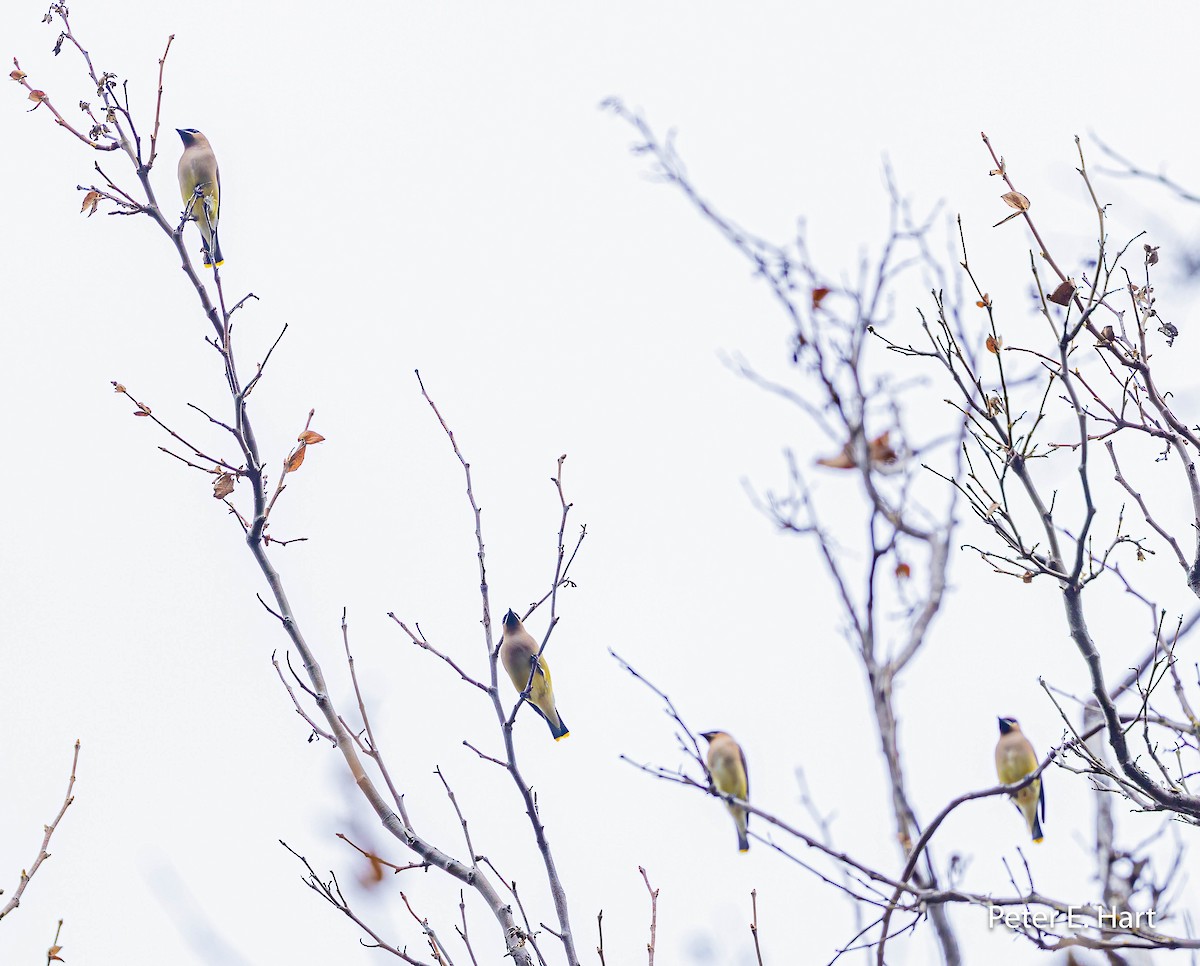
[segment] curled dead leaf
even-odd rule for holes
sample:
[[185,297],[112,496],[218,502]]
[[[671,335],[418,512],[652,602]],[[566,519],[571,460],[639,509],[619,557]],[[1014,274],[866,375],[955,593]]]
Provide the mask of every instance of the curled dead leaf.
[[892,465],[898,460],[898,454],[889,444],[890,431],[886,431],[868,443],[869,457],[873,465]]
[[150,415],[152,411],[148,406],[142,403],[138,403],[140,414],[145,415]]
[[1147,244],[1144,245],[1145,257],[1145,262],[1147,266],[1151,266],[1156,265],[1159,261],[1159,246],[1152,246]]
[[1139,562],[1145,562],[1146,558],[1145,554],[1139,546],[1136,556]]
[[16,69],[11,71],[9,75],[11,79],[17,82],[24,80],[27,75],[23,70]]
[[369,865],[359,877],[359,883],[365,888],[373,888],[384,882],[385,868],[381,859],[373,853],[368,853],[366,857]]
[[1022,574],[1021,578],[1024,583],[1028,584],[1032,583],[1034,576],[1033,572],[1027,571]]
[[46,97],[45,91],[40,90],[31,90],[27,98],[35,103],[35,109]]
[[901,562],[895,568],[895,576],[899,579],[908,579],[911,575],[911,568],[907,563]]
[[1031,203],[1027,197],[1021,193],[1016,191],[1009,191],[1000,197],[1009,206],[1020,211],[1024,211],[1029,209]]
[[[895,464],[899,460],[898,452],[889,444],[890,431],[886,431],[868,442],[868,457],[872,467],[877,469]],[[821,458],[816,461],[817,465],[838,469],[851,469],[857,465],[854,456],[852,442],[847,442],[843,447],[841,452],[834,456]]]
[[989,335],[986,340],[986,347],[989,352],[993,354],[998,354],[1003,344],[1002,337]]
[[235,484],[235,480],[233,475],[229,473],[222,473],[213,481],[213,497],[219,500],[222,500],[233,492]]
[[848,443],[840,453],[832,457],[828,457],[820,458],[816,461],[817,465],[838,469],[851,469],[856,465],[851,452],[851,448]]
[[98,207],[98,203],[101,197],[100,193],[94,190],[89,190],[85,196],[80,211],[88,211],[89,218],[95,213]]
[[1065,306],[1069,304],[1074,296],[1075,288],[1074,283],[1069,280],[1065,280],[1058,285],[1048,297],[1050,301],[1061,306]]
[[284,474],[294,472],[300,468],[304,461],[307,444],[301,441],[298,446],[289,454],[284,463]]
[[48,949],[47,954],[47,963],[55,961],[62,962],[66,962],[59,954],[62,949],[62,945],[55,944]]
[[112,383],[115,392],[120,393],[127,393],[126,387],[118,382],[114,381]]
[[988,293],[983,293],[981,299],[976,302],[977,307],[984,308],[991,307],[993,304]]
[[830,289],[826,287],[818,287],[813,289],[811,294],[812,302],[812,308],[816,310],[824,299],[829,294]]
[[307,445],[311,445],[319,443],[326,439],[315,431],[307,430],[298,437],[298,441]]

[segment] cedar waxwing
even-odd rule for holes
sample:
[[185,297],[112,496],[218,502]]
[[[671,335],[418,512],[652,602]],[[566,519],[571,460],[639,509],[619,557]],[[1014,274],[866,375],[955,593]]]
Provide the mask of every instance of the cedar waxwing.
[[[711,731],[700,735],[708,742],[707,765],[717,790],[748,801],[748,771],[743,750],[729,734],[719,731]],[[729,803],[728,808],[735,821],[737,829],[739,851],[746,852],[749,848],[747,829],[748,813],[744,807]]]
[[[191,204],[189,211],[198,224],[204,243],[204,267],[211,267],[214,260],[217,266],[224,264],[217,233],[220,197],[220,177],[215,155],[206,137],[196,129],[177,129],[185,147],[178,164],[178,176],[181,194],[185,205]],[[203,190],[200,198],[194,197],[198,186]]]
[[[1017,782],[1037,769],[1039,761],[1031,744],[1022,732],[1016,718],[998,718],[1000,735],[995,751],[996,770],[1001,783],[1010,784]],[[1011,796],[1016,806],[1023,815],[1029,827],[1033,841],[1039,843],[1044,839],[1040,820],[1045,818],[1044,795],[1040,778]]]
[[[556,742],[569,735],[569,731],[556,710],[550,670],[544,656],[538,656],[539,645],[525,629],[516,614],[510,608],[503,619],[504,630],[500,646],[500,657],[505,669],[518,692],[523,692],[529,687],[528,702],[547,723]],[[530,682],[535,660],[537,664],[537,671]]]

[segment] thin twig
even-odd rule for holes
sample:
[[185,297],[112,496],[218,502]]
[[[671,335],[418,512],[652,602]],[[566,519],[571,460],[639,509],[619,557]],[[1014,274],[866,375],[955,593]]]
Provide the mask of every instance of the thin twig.
[[648,966],[654,966],[656,946],[657,912],[657,902],[659,890],[651,887],[645,867],[639,866],[638,870],[642,877],[650,896],[651,908],[649,934],[649,941],[647,945],[648,959]]
[[757,890],[751,890],[752,908],[752,920],[750,928],[754,944],[756,957],[758,966],[763,966],[763,961],[759,937],[757,914]]
[[78,739],[74,746],[73,758],[65,797],[59,811],[51,822],[44,827],[44,835],[39,851],[29,869],[21,871],[18,884],[7,903],[0,910],[0,920],[19,907],[23,895],[30,881],[44,862],[51,857],[47,850],[52,837],[64,815],[74,800],[73,790],[76,780],[76,773],[81,744]]

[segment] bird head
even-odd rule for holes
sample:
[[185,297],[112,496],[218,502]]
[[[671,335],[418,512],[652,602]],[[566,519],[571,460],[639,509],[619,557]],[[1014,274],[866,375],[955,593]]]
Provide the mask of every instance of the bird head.
[[701,733],[700,737],[704,738],[707,742],[711,742],[718,737],[724,735],[725,733],[721,731],[711,731],[707,732]]
[[198,142],[205,144],[207,140],[203,134],[195,129],[189,128],[187,129],[176,129],[181,138],[183,144],[187,147]]
[[520,620],[514,612],[513,610],[509,609],[503,619],[503,626],[507,629],[514,630],[520,626]]
[[998,717],[999,730],[1002,735],[1015,731],[1020,731],[1019,724],[1015,718],[1007,717]]

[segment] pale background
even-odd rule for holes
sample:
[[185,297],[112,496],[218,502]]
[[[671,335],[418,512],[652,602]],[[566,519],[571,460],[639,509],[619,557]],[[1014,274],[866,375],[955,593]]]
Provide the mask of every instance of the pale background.
[[[209,4],[118,1],[76,4],[72,21],[100,67],[127,76],[147,127],[158,56],[173,31],[156,187],[173,212],[178,126],[203,129],[221,158],[227,291],[263,298],[240,317],[244,343],[266,344],[286,321],[291,327],[255,400],[260,441],[278,460],[312,408],[325,437],[279,504],[274,533],[310,538],[275,554],[310,639],[347,702],[337,623],[344,605],[380,733],[425,834],[461,855],[459,831],[432,768],[442,766],[485,852],[545,920],[551,914],[519,800],[506,779],[459,744],[498,749],[489,705],[407,641],[384,614],[393,609],[474,669],[482,669],[472,531],[458,467],[411,374],[418,366],[475,468],[496,609],[522,606],[545,592],[551,573],[558,504],[549,480],[561,452],[575,521],[590,528],[550,653],[570,740],[556,745],[526,712],[517,733],[568,891],[580,955],[590,962],[601,908],[610,964],[643,957],[649,908],[638,864],[660,890],[658,940],[661,962],[749,963],[749,890],[758,889],[760,929],[770,962],[825,962],[853,932],[844,900],[760,843],[742,857],[720,803],[648,779],[617,756],[679,764],[660,705],[608,657],[612,646],[667,690],[696,729],[729,729],[747,749],[755,801],[806,826],[792,770],[802,765],[842,848],[898,868],[865,690],[811,547],[776,535],[743,491],[781,481],[785,445],[809,457],[830,447],[786,406],[735,376],[721,358],[740,352],[765,372],[786,377],[787,325],[742,261],[628,150],[632,131],[596,106],[619,94],[677,140],[697,185],[740,223],[782,241],[804,214],[815,254],[832,274],[848,271],[884,227],[883,154],[918,205],[962,213],[993,293],[1023,320],[1029,249],[1018,223],[990,230],[1005,212],[978,132],[987,130],[1071,260],[1087,258],[1095,224],[1076,176],[1073,136],[1092,133],[1200,185],[1191,107],[1197,10],[1185,5],[752,4]],[[368,963],[355,927],[305,888],[279,837],[350,884],[359,866],[334,831],[383,842],[329,749],[309,743],[268,661],[284,636],[253,598],[262,581],[203,479],[155,450],[162,440],[108,385],[116,378],[173,424],[213,441],[183,405],[227,406],[205,322],[167,244],[145,221],[77,214],[93,157],[8,85],[0,112],[6,485],[0,564],[0,885],[11,891],[60,801],[75,737],[84,740],[76,800],[21,908],[0,926],[0,962],[40,962],[60,916],[68,963]],[[926,819],[959,791],[990,785],[996,714],[1016,714],[1043,749],[1061,732],[1036,676],[1078,689],[1084,670],[1064,632],[1054,588],[996,581],[965,555],[954,562],[955,597],[898,697],[915,804]],[[1091,900],[1088,794],[1051,773],[1047,841],[1030,859],[1042,890]],[[969,855],[968,887],[1006,889],[1001,860],[1026,842],[1011,806],[994,798],[962,809],[938,836],[938,855]],[[90,95],[72,51],[53,59],[40,5],[12,0],[0,6],[1,45],[64,110]],[[1154,226],[1170,245],[1195,236],[1192,210],[1144,214],[1163,194],[1106,182],[1119,236]],[[972,963],[1031,962],[1039,957],[965,909],[953,913]],[[437,874],[407,873],[400,887],[450,942],[458,892]],[[399,903],[355,899],[386,936],[422,956],[422,937]],[[1107,642],[1112,677],[1146,645],[1144,614],[1130,611],[1128,636]],[[470,925],[481,962],[500,961],[494,923],[476,907]],[[1169,568],[1158,592],[1171,616],[1196,606]],[[896,963],[934,961],[925,939],[893,945]]]

